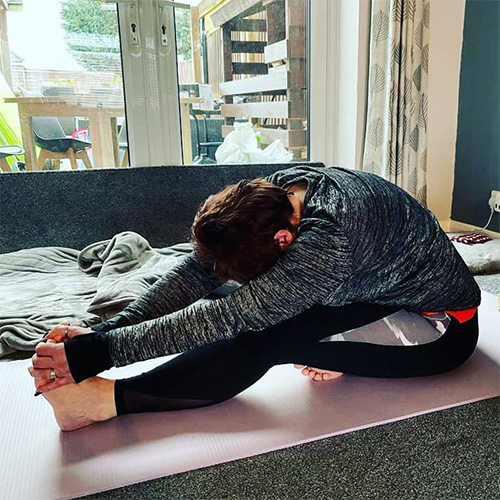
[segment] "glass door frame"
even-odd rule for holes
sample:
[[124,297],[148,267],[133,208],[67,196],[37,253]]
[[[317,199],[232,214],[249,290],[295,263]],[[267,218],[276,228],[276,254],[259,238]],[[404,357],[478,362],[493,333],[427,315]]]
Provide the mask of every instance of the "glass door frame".
[[180,116],[174,17],[174,9],[171,2],[159,0],[117,0],[118,15],[123,71],[124,88],[130,158],[130,165],[137,166],[182,165],[182,160]]

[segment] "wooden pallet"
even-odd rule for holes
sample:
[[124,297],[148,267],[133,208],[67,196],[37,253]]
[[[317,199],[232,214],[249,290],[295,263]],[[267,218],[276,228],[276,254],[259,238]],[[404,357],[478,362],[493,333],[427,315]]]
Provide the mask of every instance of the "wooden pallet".
[[[306,51],[305,46],[306,0],[232,0],[212,16],[212,23],[222,29],[224,82],[220,84],[220,92],[225,102],[221,107],[221,113],[225,120],[223,131],[224,136],[231,131],[235,119],[245,118],[251,120],[260,133],[263,144],[268,144],[280,138],[286,147],[292,150],[295,158],[300,158],[306,143],[306,132],[304,128],[307,114],[306,105]],[[241,32],[250,32],[261,33],[265,30],[267,41],[243,41],[235,40]],[[261,57],[261,62],[234,62],[233,54],[253,54]],[[261,18],[255,18],[260,13]]]

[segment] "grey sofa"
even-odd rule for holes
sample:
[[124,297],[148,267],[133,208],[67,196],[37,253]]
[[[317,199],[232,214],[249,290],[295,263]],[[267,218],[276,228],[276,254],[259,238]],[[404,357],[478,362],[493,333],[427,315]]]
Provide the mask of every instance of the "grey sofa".
[[[199,166],[170,166],[121,169],[107,169],[88,171],[52,171],[0,174],[0,253],[12,252],[25,248],[48,246],[60,246],[79,249],[93,242],[107,239],[122,231],[134,231],[145,237],[153,247],[163,247],[187,241],[191,224],[197,208],[207,197],[228,184],[234,183],[242,179],[266,176],[280,169],[289,168],[292,164],[269,164],[265,165]],[[319,163],[308,163],[315,166],[325,166]]]

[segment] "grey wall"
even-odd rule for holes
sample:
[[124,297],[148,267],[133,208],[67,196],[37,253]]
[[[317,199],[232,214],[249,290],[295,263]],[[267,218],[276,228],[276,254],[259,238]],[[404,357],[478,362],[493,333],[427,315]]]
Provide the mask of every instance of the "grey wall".
[[[490,210],[487,203],[491,189],[500,190],[500,158],[499,154],[500,132],[500,89],[499,78],[500,44],[499,30],[500,22],[500,0],[467,0],[466,4],[460,82],[455,175],[451,219],[483,227],[489,218]],[[500,232],[500,214],[495,214],[488,229]]]

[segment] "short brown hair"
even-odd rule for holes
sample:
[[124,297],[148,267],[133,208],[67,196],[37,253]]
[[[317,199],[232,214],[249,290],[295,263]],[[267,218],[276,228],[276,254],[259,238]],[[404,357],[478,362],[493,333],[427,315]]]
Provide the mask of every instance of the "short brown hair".
[[198,210],[192,227],[191,238],[196,253],[205,265],[213,267],[217,276],[223,279],[230,279],[242,283],[246,283],[272,266],[280,256],[280,250],[274,239],[274,235],[281,229],[293,230],[290,220],[293,213],[293,207],[289,200],[287,191],[262,179],[244,180],[236,184],[227,186],[219,192],[209,197]]

